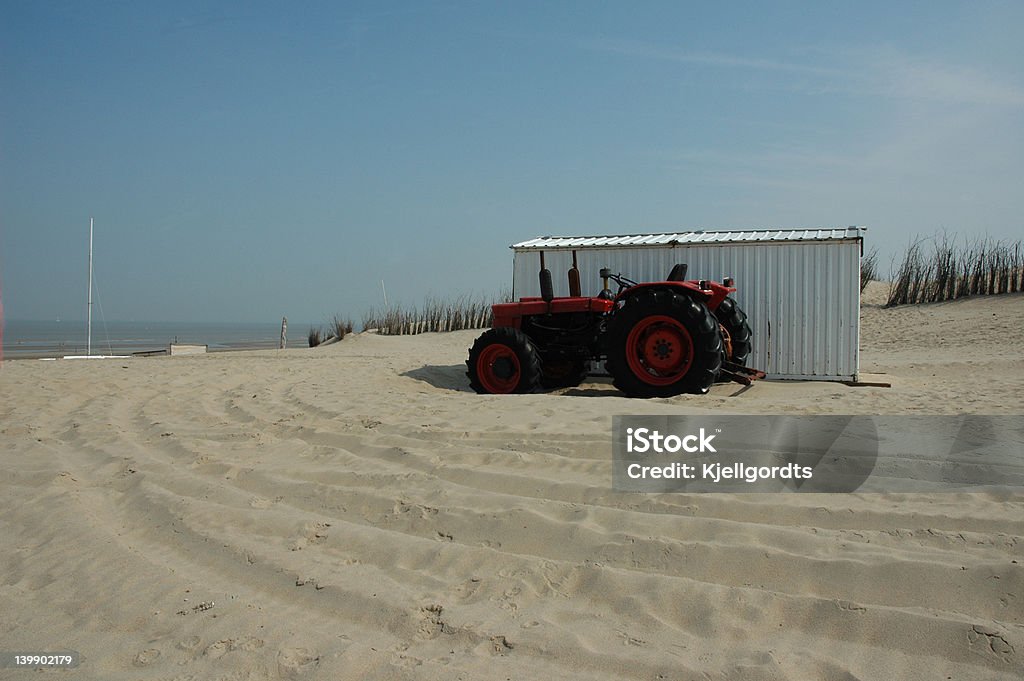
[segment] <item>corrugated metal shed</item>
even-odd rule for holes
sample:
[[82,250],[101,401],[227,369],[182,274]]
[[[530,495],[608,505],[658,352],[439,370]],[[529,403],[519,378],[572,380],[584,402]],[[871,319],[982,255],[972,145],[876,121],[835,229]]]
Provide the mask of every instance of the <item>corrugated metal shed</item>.
[[773,378],[840,380],[856,380],[859,369],[860,260],[865,227],[846,227],[833,229],[696,231],[665,234],[575,237],[543,237],[514,244],[513,296],[538,296],[539,251],[544,250],[547,268],[552,271],[556,296],[569,295],[566,273],[572,262],[571,252],[576,249],[584,295],[596,295],[601,287],[598,271],[604,266],[639,282],[663,280],[676,262],[689,264],[688,279],[721,279],[734,276],[738,290],[735,297],[748,316],[754,335],[750,365],[764,370]]
[[721,243],[824,241],[851,239],[861,239],[864,227],[851,227],[790,230],[775,229],[710,231],[700,230],[675,233],[641,234],[609,236],[591,236],[573,237],[551,236],[541,237],[511,245],[513,249],[527,249],[540,250],[562,248],[586,248],[671,245],[678,244]]

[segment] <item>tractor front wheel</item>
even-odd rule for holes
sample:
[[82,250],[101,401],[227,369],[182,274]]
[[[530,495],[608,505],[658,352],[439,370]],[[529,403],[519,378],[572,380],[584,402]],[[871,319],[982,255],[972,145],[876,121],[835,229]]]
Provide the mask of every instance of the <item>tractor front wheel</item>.
[[609,324],[608,353],[607,367],[613,378],[614,385],[628,395],[636,397],[667,397],[685,393],[706,393],[717,377],[722,363],[722,337],[718,322],[704,303],[684,294],[670,290],[649,290],[628,298]]
[[526,393],[536,391],[541,379],[541,364],[539,355],[532,341],[518,329],[501,327],[488,330],[477,339],[470,351],[467,363],[470,385],[477,393],[488,394]]

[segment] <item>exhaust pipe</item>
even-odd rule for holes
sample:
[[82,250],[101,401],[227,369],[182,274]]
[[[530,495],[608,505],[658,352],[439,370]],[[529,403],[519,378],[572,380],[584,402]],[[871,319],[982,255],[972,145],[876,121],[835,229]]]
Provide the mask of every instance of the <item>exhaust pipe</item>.
[[551,302],[554,296],[552,278],[551,272],[545,267],[544,252],[540,250],[541,269],[539,275],[541,298],[546,302]]
[[572,268],[568,271],[569,295],[573,297],[581,297],[582,295],[581,291],[580,274],[577,265],[577,253],[573,249],[572,254],[573,261]]

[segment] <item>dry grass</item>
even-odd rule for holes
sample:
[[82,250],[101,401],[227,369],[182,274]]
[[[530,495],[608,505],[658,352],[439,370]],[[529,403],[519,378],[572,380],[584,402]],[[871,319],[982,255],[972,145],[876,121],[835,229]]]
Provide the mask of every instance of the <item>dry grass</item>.
[[991,241],[987,239],[959,242],[956,237],[943,234],[931,239],[916,238],[909,246],[893,277],[886,307],[900,305],[951,300],[969,296],[1011,293],[1024,290],[1024,248],[1020,241],[1013,242]]
[[862,258],[860,270],[860,289],[862,293],[869,282],[878,280],[878,256],[876,248],[872,248],[867,255]]
[[347,335],[353,332],[353,323],[350,318],[343,317],[339,314],[335,314],[328,322],[328,333],[333,337],[342,340]]
[[335,314],[326,323],[326,330],[322,327],[310,327],[308,334],[309,347],[315,347],[319,345],[336,339],[340,341],[347,335],[353,333],[354,325],[350,318],[344,317],[339,314]]
[[362,322],[364,330],[375,329],[382,335],[411,335],[428,332],[442,332],[486,328],[492,326],[493,318],[491,306],[496,302],[505,302],[510,299],[506,293],[495,300],[482,297],[472,298],[464,296],[451,301],[446,301],[429,297],[421,307],[411,306],[393,306],[381,313],[372,310],[363,315]]

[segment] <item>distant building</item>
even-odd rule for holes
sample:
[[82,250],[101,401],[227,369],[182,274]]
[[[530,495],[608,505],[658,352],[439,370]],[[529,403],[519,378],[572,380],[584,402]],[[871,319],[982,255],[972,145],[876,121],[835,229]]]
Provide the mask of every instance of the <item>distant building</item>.
[[569,295],[566,273],[572,264],[572,251],[576,250],[583,295],[596,295],[602,287],[598,272],[603,266],[638,282],[664,280],[675,263],[687,263],[689,279],[736,279],[736,300],[748,316],[753,332],[753,350],[747,364],[766,371],[771,379],[857,380],[859,370],[860,264],[866,227],[848,227],[835,229],[698,231],[660,234],[578,237],[542,237],[514,244],[513,297],[539,296],[539,251],[544,251],[547,268],[552,272],[556,297]]

